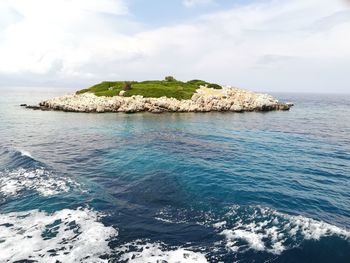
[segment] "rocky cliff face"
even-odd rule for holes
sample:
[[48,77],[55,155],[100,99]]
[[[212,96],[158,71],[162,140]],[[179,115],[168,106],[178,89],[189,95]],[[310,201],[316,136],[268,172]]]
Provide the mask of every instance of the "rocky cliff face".
[[289,110],[292,105],[281,103],[273,97],[269,95],[256,93],[232,87],[223,87],[223,89],[213,89],[202,87],[192,96],[191,100],[179,100],[172,98],[163,97],[159,98],[145,98],[141,96],[123,97],[124,96],[104,97],[98,97],[90,93],[86,93],[78,95],[74,94],[64,96],[50,99],[40,102],[38,109],[47,110],[55,110],[77,112],[139,112],[146,111],[155,113],[168,112],[198,112],[221,111],[230,111],[234,112],[251,111]]

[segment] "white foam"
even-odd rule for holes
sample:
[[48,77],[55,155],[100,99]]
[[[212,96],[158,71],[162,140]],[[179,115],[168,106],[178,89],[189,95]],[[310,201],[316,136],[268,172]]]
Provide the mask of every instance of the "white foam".
[[107,227],[98,221],[101,215],[91,210],[79,208],[75,210],[64,209],[51,214],[35,210],[27,212],[20,212],[5,214],[0,214],[0,262],[12,262],[20,260],[31,260],[41,262],[54,262],[58,261],[63,262],[107,262],[107,260],[103,260],[99,257],[111,252],[107,241],[118,234],[117,230],[111,227]]
[[221,221],[223,222],[218,222],[213,224],[214,229],[215,228],[219,228],[218,229],[223,227],[228,223],[225,221]]
[[275,214],[283,216],[289,219],[290,225],[285,226],[286,229],[290,229],[289,233],[292,235],[297,232],[301,232],[305,239],[309,240],[311,239],[318,240],[322,237],[326,236],[335,235],[348,239],[350,236],[350,232],[346,230],[330,224],[324,222],[301,216],[291,216],[281,215],[279,212]]
[[155,217],[156,220],[161,221],[165,223],[172,223],[170,224],[174,223],[174,222],[168,219],[163,218],[159,217]]
[[206,258],[202,253],[190,251],[190,250],[183,248],[166,249],[163,244],[159,243],[149,243],[140,241],[136,241],[131,243],[126,244],[122,247],[118,249],[122,254],[120,259],[132,263],[145,263],[143,262],[152,263],[164,262],[175,263],[204,263],[208,262]]
[[27,150],[20,149],[19,152],[20,152],[22,156],[26,156],[32,158],[33,158],[30,152],[26,151]]
[[214,244],[215,247],[224,246],[228,250],[235,253],[243,253],[248,250],[263,251],[278,255],[284,251],[292,248],[299,247],[304,240],[318,240],[323,237],[330,236],[337,236],[343,239],[350,240],[350,231],[330,224],[325,222],[302,216],[294,216],[278,212],[275,210],[258,206],[243,206],[235,205],[228,208],[225,214],[219,216],[211,212],[203,212],[199,211],[195,214],[190,210],[165,208],[158,212],[156,219],[167,223],[186,224],[190,223],[213,228],[215,232],[224,237],[223,240]]
[[275,254],[280,254],[287,249],[299,246],[302,241],[307,240],[318,240],[322,237],[335,235],[345,239],[350,239],[350,232],[346,230],[324,222],[301,216],[293,216],[281,213],[271,209],[266,208],[256,207],[251,212],[252,208],[246,211],[241,211],[235,214],[246,213],[251,214],[234,221],[233,226],[220,232],[226,239],[226,247],[232,251],[245,251],[246,248],[258,251],[266,251]]
[[56,195],[60,193],[67,192],[73,187],[81,187],[78,183],[69,178],[63,177],[58,177],[54,175],[48,171],[42,168],[38,169],[28,170],[22,168],[9,172],[0,172],[0,194],[6,197],[16,196],[20,194],[24,190],[36,191],[43,196],[49,196]]
[[[258,251],[263,251],[265,248],[264,241],[263,243],[262,238],[259,234],[252,232],[239,229],[238,229],[236,230],[225,230],[220,233],[224,235],[225,235],[227,239],[232,240],[239,239],[244,240],[248,243],[249,247]],[[230,249],[235,251],[238,249],[230,247],[232,248]]]
[[[176,209],[176,211],[175,212],[173,208],[169,206],[164,208],[163,208],[157,212],[156,217],[153,218],[156,219],[156,220],[171,224],[185,224],[189,222],[188,217],[188,212],[192,210],[180,209]],[[206,226],[212,222],[211,216],[212,215],[203,213],[201,214],[191,218],[191,219],[196,221],[195,224]],[[176,215],[175,217],[173,216]]]

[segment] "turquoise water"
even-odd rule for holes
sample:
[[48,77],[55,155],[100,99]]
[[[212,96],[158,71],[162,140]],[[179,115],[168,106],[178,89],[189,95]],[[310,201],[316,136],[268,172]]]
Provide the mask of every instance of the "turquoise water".
[[35,103],[41,99],[63,94],[64,90],[22,89],[4,89],[0,102],[0,262],[30,261],[49,262],[159,262],[166,261],[201,262],[350,262],[350,97],[345,95],[275,94],[280,99],[293,102],[297,105],[289,112],[249,113],[168,113],[157,115],[147,113],[131,114],[93,114],[33,111],[19,107],[19,103]]

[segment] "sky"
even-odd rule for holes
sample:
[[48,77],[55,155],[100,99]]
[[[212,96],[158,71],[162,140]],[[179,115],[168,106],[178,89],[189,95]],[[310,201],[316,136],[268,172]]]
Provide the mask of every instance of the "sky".
[[0,0],[0,87],[22,86],[69,87],[84,88],[104,80],[129,80],[162,79],[167,75],[171,75],[180,80],[201,79],[226,85],[230,85],[258,91],[293,92],[350,93],[350,1],[346,0],[48,0]]

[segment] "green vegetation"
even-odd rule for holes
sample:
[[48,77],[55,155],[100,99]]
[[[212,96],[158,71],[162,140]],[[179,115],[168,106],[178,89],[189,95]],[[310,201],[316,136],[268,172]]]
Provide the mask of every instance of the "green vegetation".
[[222,88],[217,84],[209,83],[202,80],[193,80],[186,82],[179,81],[171,76],[167,76],[164,80],[144,81],[140,82],[132,81],[105,81],[91,87],[90,88],[77,91],[77,95],[78,94],[89,92],[93,93],[98,96],[114,96],[118,95],[121,90],[124,90],[125,92],[124,96],[129,97],[135,95],[141,95],[145,97],[153,97],[158,98],[163,96],[175,98],[180,100],[183,99],[190,99],[196,90],[201,85],[207,85],[207,87],[218,89]]
[[165,81],[170,82],[174,82],[177,80],[172,76],[166,76],[165,79]]
[[132,83],[128,81],[126,81],[125,83],[124,81],[123,88],[124,92],[125,91],[133,89],[132,88]]

